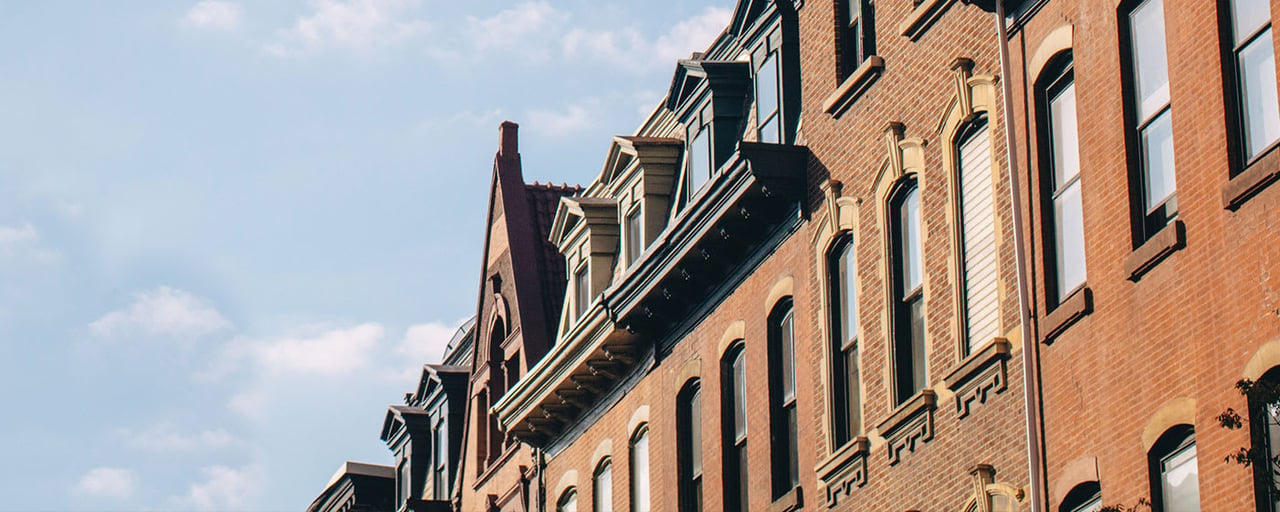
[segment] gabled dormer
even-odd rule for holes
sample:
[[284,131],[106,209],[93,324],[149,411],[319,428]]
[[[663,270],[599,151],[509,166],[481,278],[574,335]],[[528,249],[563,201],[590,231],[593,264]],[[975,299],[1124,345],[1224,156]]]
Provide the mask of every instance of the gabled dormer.
[[576,196],[561,198],[552,228],[550,239],[559,249],[565,258],[569,289],[561,317],[560,333],[564,332],[586,313],[594,299],[609,286],[619,249],[620,228],[617,199],[610,197],[592,197]]
[[620,233],[620,245],[615,276],[623,276],[665,228],[672,204],[671,198],[674,192],[684,146],[680,139],[662,137],[618,136],[613,139],[600,183],[608,184],[608,194],[618,202]]
[[685,153],[683,175],[677,187],[680,201],[686,202],[694,198],[702,188],[731,156],[741,139],[743,122],[748,112],[746,105],[752,89],[751,63],[743,61],[703,59],[701,55],[695,53],[694,58],[679,61],[666,101],[666,108],[675,113],[676,120],[683,128]]

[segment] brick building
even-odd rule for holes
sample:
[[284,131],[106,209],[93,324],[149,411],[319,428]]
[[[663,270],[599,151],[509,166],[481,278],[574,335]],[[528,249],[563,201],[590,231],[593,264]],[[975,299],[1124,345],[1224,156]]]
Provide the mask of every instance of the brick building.
[[[1274,41],[1270,24],[1280,5],[1266,0],[1179,0],[1109,1],[1049,0],[1005,2],[1009,11],[1010,99],[1014,118],[1027,266],[1039,349],[1045,479],[1050,510],[1096,510],[1099,504],[1129,506],[1147,498],[1156,510],[1276,510],[1267,463],[1261,464],[1261,485],[1255,485],[1251,469],[1223,459],[1251,443],[1270,454],[1276,419],[1250,405],[1233,386],[1239,379],[1274,380],[1280,352],[1280,187],[1273,184],[1280,164]],[[1245,414],[1252,426],[1236,430],[1221,428],[1216,417],[1229,407]]]

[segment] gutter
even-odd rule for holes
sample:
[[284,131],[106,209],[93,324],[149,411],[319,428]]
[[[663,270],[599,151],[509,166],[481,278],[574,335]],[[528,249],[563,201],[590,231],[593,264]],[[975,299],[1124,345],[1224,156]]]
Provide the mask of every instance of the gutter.
[[1005,11],[1005,0],[996,0],[995,5],[995,22],[998,41],[1004,100],[1006,146],[1009,168],[1014,243],[1021,331],[1025,424],[1027,446],[1029,486],[1029,501],[1033,512],[1047,511],[1046,468],[1043,462],[1043,421],[1040,414],[1040,387],[1038,351],[1039,347],[1032,325],[1030,281],[1020,192],[1016,136],[1016,130],[1013,120],[1014,107],[1012,91],[1009,40]]

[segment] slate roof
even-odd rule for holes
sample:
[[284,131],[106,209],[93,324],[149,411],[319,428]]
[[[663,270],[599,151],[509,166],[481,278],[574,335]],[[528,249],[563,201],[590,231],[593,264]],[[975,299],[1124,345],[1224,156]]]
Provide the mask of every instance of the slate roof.
[[557,246],[549,240],[560,197],[579,195],[584,188],[576,185],[566,185],[542,184],[535,182],[525,186],[531,212],[534,218],[532,220],[542,247],[541,258],[544,271],[540,277],[544,296],[543,304],[554,305],[554,310],[547,311],[549,326],[558,325],[560,310],[563,304],[567,281],[565,261]]

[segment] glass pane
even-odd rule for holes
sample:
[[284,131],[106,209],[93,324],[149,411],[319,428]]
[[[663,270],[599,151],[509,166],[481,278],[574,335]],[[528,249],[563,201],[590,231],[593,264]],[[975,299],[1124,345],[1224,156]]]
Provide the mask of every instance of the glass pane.
[[1196,446],[1193,444],[1167,457],[1162,461],[1161,476],[1163,505],[1166,512],[1200,512]]
[[1082,209],[1080,182],[1076,181],[1069,186],[1053,201],[1055,226],[1055,248],[1058,300],[1062,298],[1086,281],[1086,274]]
[[606,463],[602,469],[596,475],[594,481],[595,496],[594,501],[594,510],[597,512],[612,512],[612,468],[611,464]]
[[902,296],[908,295],[920,285],[923,271],[921,257],[921,244],[919,216],[919,205],[918,188],[913,184],[911,189],[903,200],[900,212],[901,248],[899,257],[903,275],[902,290]]
[[643,241],[642,236],[640,208],[637,208],[628,214],[626,221],[626,260],[628,265],[634,262],[639,256],[642,250]]
[[1074,82],[1066,86],[1061,92],[1050,101],[1050,115],[1051,119],[1054,189],[1059,190],[1068,182],[1075,178],[1079,171],[1079,153],[1078,130]]
[[786,412],[788,424],[788,428],[787,432],[788,438],[788,469],[789,485],[788,489],[793,488],[799,485],[798,452],[797,427],[797,411],[794,403],[788,407]]
[[1232,15],[1234,42],[1237,47],[1270,21],[1270,0],[1232,0]]
[[1130,16],[1131,30],[1130,38],[1134,53],[1134,64],[1135,78],[1138,88],[1138,114],[1139,122],[1145,121],[1155,114],[1169,102],[1169,97],[1163,0],[1148,0],[1133,10]]
[[767,143],[779,143],[780,139],[779,128],[780,124],[779,119],[781,117],[775,114],[771,117],[767,118],[761,125],[759,137],[760,142]]
[[577,508],[577,502],[576,493],[574,493],[563,499],[561,506],[559,508],[559,512],[576,512]]
[[[1276,470],[1274,459],[1277,455],[1277,447],[1280,447],[1280,407],[1273,405],[1266,406],[1266,432],[1265,455],[1267,459],[1272,461],[1269,465],[1271,469],[1271,474],[1274,475]],[[1273,510],[1280,510],[1280,493],[1275,493],[1273,488]]]
[[844,365],[846,372],[846,392],[848,427],[847,432],[851,433],[850,438],[861,433],[860,388],[860,369],[858,361],[858,349],[856,345],[844,353]]
[[1166,110],[1143,130],[1141,134],[1145,177],[1145,185],[1146,213],[1150,212],[1176,192],[1174,152],[1170,111]]
[[689,193],[691,197],[705,185],[712,171],[709,141],[709,129],[703,127],[696,134],[689,148],[690,176],[690,184]]
[[689,438],[690,446],[688,446],[689,452],[691,475],[700,475],[702,472],[702,453],[701,448],[702,444],[701,411],[701,398],[700,389],[694,391],[689,399]]
[[590,298],[590,291],[587,267],[585,265],[575,273],[575,317],[579,317],[586,311]]
[[733,432],[735,436],[735,442],[745,440],[747,429],[745,414],[746,408],[745,375],[745,352],[740,349],[732,364],[733,408]]
[[646,431],[635,440],[632,450],[632,503],[634,512],[650,512],[649,451],[648,432]]
[[766,121],[773,121],[774,115],[778,110],[779,106],[778,94],[779,90],[779,77],[776,54],[771,52],[761,65],[756,78],[756,109],[757,121],[760,126],[760,141],[778,143],[778,123],[774,122],[770,125],[766,125]]
[[784,403],[789,402],[795,398],[794,351],[792,331],[793,315],[789,310],[780,323],[779,328],[779,339],[781,360],[782,398]]
[[857,313],[857,295],[855,279],[856,273],[855,249],[851,238],[843,250],[840,261],[838,278],[840,282],[841,328],[843,346],[847,346],[858,336]]
[[1247,159],[1255,157],[1280,137],[1280,106],[1277,102],[1277,80],[1271,29],[1267,29],[1262,35],[1239,52],[1239,69],[1243,95],[1243,112]]
[[749,493],[748,470],[748,456],[745,442],[738,446],[736,455],[738,467],[738,486],[739,510],[746,510],[749,503],[748,498]]
[[[925,364],[925,329],[923,311],[923,297],[917,297],[910,303],[911,335],[911,349],[912,378],[913,384],[912,395],[926,386]],[[900,400],[904,400],[910,396],[900,397]]]

